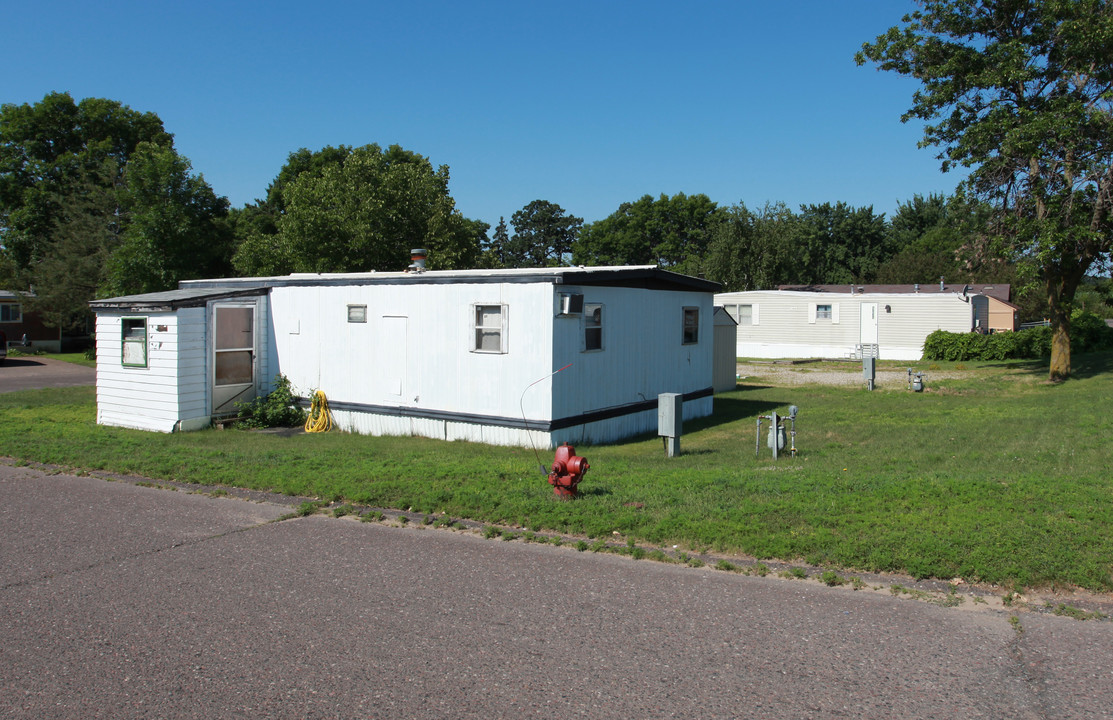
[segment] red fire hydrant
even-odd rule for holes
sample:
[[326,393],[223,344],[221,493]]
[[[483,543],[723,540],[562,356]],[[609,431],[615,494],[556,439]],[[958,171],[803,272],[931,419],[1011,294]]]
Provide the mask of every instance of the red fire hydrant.
[[555,456],[548,478],[548,483],[554,486],[554,494],[558,497],[568,499],[575,498],[577,494],[576,486],[582,481],[584,475],[589,468],[589,464],[585,458],[575,455],[575,448],[566,442],[556,449]]

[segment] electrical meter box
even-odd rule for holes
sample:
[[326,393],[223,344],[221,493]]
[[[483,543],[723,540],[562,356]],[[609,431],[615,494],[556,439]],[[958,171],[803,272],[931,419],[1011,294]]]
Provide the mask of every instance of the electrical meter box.
[[683,395],[678,393],[663,393],[658,395],[658,435],[666,437],[680,437],[682,429],[682,413]]

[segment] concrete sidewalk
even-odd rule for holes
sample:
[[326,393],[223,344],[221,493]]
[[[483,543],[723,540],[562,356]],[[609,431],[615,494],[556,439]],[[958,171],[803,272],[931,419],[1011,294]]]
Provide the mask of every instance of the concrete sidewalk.
[[701,570],[532,544],[509,543],[429,528],[397,528],[319,516],[272,522],[290,508],[0,465],[0,716],[20,718],[215,718],[219,717],[540,718],[821,718],[834,717],[1113,718],[1113,624],[1022,612],[1015,628],[1008,613],[951,608],[817,584]]

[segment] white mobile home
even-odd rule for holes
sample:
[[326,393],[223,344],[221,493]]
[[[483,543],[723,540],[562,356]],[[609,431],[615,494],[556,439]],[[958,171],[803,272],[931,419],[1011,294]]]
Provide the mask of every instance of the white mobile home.
[[98,355],[98,419],[99,423],[162,431],[186,430],[208,425],[212,417],[235,413],[235,403],[267,391],[274,376],[284,374],[303,397],[322,389],[340,429],[367,434],[414,435],[512,445],[609,442],[656,429],[657,394],[683,393],[685,419],[709,415],[712,407],[713,283],[648,266],[303,275],[182,282],[179,290],[95,301]]
[[918,360],[922,357],[924,340],[932,331],[969,332],[974,328],[975,314],[971,296],[958,293],[906,294],[892,293],[843,293],[773,290],[724,293],[715,295],[715,305],[724,307],[738,322],[736,352],[739,357],[770,358],[840,358],[869,356],[893,360]]

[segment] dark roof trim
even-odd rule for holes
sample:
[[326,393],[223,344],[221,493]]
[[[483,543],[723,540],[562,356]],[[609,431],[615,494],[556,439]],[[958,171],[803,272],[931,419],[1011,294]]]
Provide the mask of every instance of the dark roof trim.
[[203,307],[210,301],[243,297],[261,296],[267,294],[267,289],[259,287],[241,288],[232,288],[223,286],[210,288],[194,288],[95,300],[88,303],[93,310],[125,310],[155,312],[176,310],[180,308]]
[[431,271],[424,273],[365,273],[342,275],[294,275],[281,277],[261,278],[194,280],[183,283],[183,288],[276,287],[328,287],[382,285],[499,284],[545,283],[560,285],[623,287],[678,291],[719,292],[722,286],[718,283],[653,267],[610,268],[602,269],[586,267],[582,268],[554,268],[552,272],[524,271],[517,273],[509,271],[474,272]]

